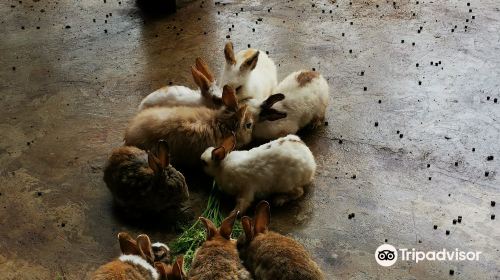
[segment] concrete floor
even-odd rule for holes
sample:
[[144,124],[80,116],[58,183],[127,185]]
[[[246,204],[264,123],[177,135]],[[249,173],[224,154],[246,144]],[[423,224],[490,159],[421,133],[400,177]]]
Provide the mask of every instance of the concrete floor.
[[[279,78],[299,68],[314,68],[328,78],[331,88],[331,104],[328,114],[329,125],[304,137],[317,158],[318,170],[313,191],[300,201],[273,212],[272,228],[295,237],[307,246],[330,279],[500,279],[500,225],[489,216],[498,212],[498,206],[490,207],[490,201],[500,202],[500,151],[498,143],[500,134],[500,36],[500,4],[497,0],[439,1],[378,0],[362,1],[229,1],[216,4],[208,0],[182,3],[175,15],[159,17],[142,12],[132,0],[45,1],[33,0],[13,1],[0,2],[0,118],[0,274],[2,279],[80,279],[101,264],[118,255],[116,233],[123,230],[148,233],[155,239],[169,240],[175,235],[173,231],[128,224],[114,214],[109,193],[102,180],[102,168],[111,149],[121,145],[124,128],[143,96],[170,82],[194,86],[188,69],[197,56],[202,56],[220,72],[223,61],[222,49],[228,35],[238,50],[250,45],[267,51],[279,66]],[[374,259],[375,248],[386,242],[400,248],[427,250],[455,249],[483,251],[479,262],[397,262],[391,269],[378,266]],[[189,177],[194,200],[206,195],[209,182]],[[452,219],[463,216],[462,224],[452,225]]]

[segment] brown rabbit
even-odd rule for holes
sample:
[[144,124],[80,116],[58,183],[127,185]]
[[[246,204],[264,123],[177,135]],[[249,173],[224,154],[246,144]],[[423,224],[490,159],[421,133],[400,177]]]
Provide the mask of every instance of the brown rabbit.
[[310,255],[301,244],[289,237],[268,230],[270,219],[270,207],[268,201],[261,201],[257,206],[253,223],[249,217],[245,216],[241,220],[244,232],[238,240],[238,249],[241,257],[247,267],[253,274],[255,279],[270,280],[316,280],[325,279],[319,267],[312,259]]
[[169,164],[169,151],[166,141],[159,141],[154,149],[148,153],[135,147],[127,146],[114,150],[108,161],[104,171],[104,180],[108,188],[112,193],[117,206],[135,216],[143,214],[160,213],[167,211],[180,209],[183,202],[187,200],[189,196],[188,187],[182,174]]
[[200,164],[200,156],[206,148],[220,145],[222,140],[234,132],[241,147],[251,141],[253,125],[253,117],[246,105],[239,106],[233,89],[225,85],[223,91],[222,100],[225,106],[217,110],[204,107],[188,107],[184,106],[172,107],[160,107],[145,109],[133,118],[128,127],[125,134],[125,143],[129,146],[134,146],[144,149],[150,149],[159,139],[165,139],[171,149],[171,155],[172,163],[177,165],[192,166]]
[[139,235],[135,241],[132,237],[126,233],[122,232],[118,234],[118,238],[122,255],[117,259],[101,266],[95,271],[91,279],[96,280],[122,279],[133,280],[157,280],[160,276],[157,270],[153,265],[155,258],[154,254],[153,254],[151,242],[148,236],[143,234]]
[[155,267],[160,275],[160,280],[182,280],[187,279],[187,277],[183,269],[184,256],[178,256],[174,264],[173,265],[169,265],[162,262],[155,262]]
[[234,223],[239,212],[233,211],[227,218],[223,220],[219,229],[208,219],[200,217],[207,230],[207,237],[205,242],[196,250],[189,274],[189,280],[237,280],[252,279],[250,274],[241,263],[236,246],[236,240],[231,239],[231,235]]

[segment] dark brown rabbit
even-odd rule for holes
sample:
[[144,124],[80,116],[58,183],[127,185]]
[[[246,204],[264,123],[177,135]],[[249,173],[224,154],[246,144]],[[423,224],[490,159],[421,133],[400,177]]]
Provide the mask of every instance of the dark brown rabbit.
[[122,255],[117,259],[101,266],[94,273],[91,279],[96,280],[122,279],[135,280],[154,280],[159,279],[159,274],[156,268],[153,266],[155,257],[152,250],[151,242],[148,236],[143,234],[139,235],[136,240],[126,233],[122,232],[118,234],[118,238]]
[[238,250],[242,259],[247,267],[252,273],[255,279],[260,280],[318,280],[325,279],[320,269],[302,245],[293,239],[268,230],[270,219],[270,208],[269,203],[265,201],[261,201],[257,206],[253,222],[247,215],[241,219],[244,232],[238,240]]
[[176,165],[195,166],[200,164],[200,156],[208,147],[217,146],[228,136],[232,133],[236,134],[238,144],[242,146],[248,144],[251,140],[253,125],[252,113],[248,110],[246,105],[239,106],[233,89],[225,85],[223,90],[222,99],[224,106],[219,109],[212,109],[204,107],[188,107],[184,106],[170,107],[154,107],[143,110],[132,119],[125,134],[125,143],[129,146],[134,146],[144,149],[149,149],[161,139],[165,140],[171,149],[171,155],[172,163]]
[[219,229],[209,220],[202,217],[200,219],[205,226],[207,231],[207,236],[206,240],[196,252],[189,273],[189,280],[237,280],[252,279],[250,274],[241,263],[236,246],[236,240],[231,239],[231,235],[234,223],[239,212],[234,211],[224,220],[223,220]]
[[154,213],[161,213],[167,210],[171,210],[180,209],[183,202],[187,200],[189,196],[188,189],[184,176],[169,164],[169,153],[166,141],[159,141],[154,150],[149,153],[135,147],[127,146],[114,150],[108,161],[104,171],[104,180],[108,188],[112,193],[117,206],[129,213],[136,215]]

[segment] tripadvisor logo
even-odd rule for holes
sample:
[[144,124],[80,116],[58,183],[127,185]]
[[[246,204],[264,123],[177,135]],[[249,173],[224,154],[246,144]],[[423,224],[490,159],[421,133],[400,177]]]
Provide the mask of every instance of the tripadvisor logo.
[[384,244],[380,246],[376,250],[375,254],[375,258],[378,264],[386,267],[391,266],[396,262],[398,257],[398,253],[395,247],[389,244]]
[[477,251],[462,251],[457,248],[454,250],[443,249],[438,251],[419,251],[414,248],[410,249],[403,248],[397,249],[393,246],[389,244],[383,244],[376,249],[375,254],[375,259],[378,264],[382,266],[387,267],[394,265],[398,259],[398,258],[403,261],[413,261],[417,263],[424,260],[431,261],[479,261],[479,255],[483,252]]

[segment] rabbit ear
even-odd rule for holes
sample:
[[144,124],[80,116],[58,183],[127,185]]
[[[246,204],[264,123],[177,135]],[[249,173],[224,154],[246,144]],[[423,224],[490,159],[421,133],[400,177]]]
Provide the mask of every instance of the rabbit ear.
[[231,133],[231,135],[223,140],[222,145],[220,146],[224,147],[224,149],[226,153],[231,153],[229,152],[233,151],[236,145],[236,137],[234,133]]
[[192,66],[191,70],[193,78],[195,82],[198,86],[200,88],[201,92],[204,97],[208,97],[206,95],[208,92],[211,83],[205,75],[193,66]]
[[261,109],[268,109],[272,107],[277,102],[285,99],[285,95],[281,93],[277,93],[270,96],[260,105]]
[[199,220],[203,223],[205,227],[207,232],[207,236],[206,240],[211,240],[218,232],[216,227],[213,223],[213,222],[203,217],[200,217]]
[[250,217],[246,216],[245,216],[241,218],[241,221],[242,225],[245,235],[246,241],[248,242],[252,240],[253,238],[252,225],[252,221]]
[[184,277],[183,265],[184,261],[184,255],[183,257],[182,255],[177,257],[176,261],[173,265],[172,271],[173,279],[183,279]]
[[169,157],[169,150],[168,143],[164,140],[163,139],[158,142],[158,157],[161,168],[164,169],[170,164]]
[[199,75],[200,72],[197,70],[195,66],[191,66],[191,71],[193,79],[196,85],[201,88],[201,83]]
[[223,88],[222,100],[224,105],[229,108],[233,109],[235,112],[238,108],[238,104],[237,99],[235,94],[235,90],[230,86],[229,85],[225,85]]
[[236,63],[236,61],[234,53],[233,46],[232,42],[227,42],[224,49],[224,53],[226,61],[229,65],[235,65]]
[[263,200],[256,206],[256,210],[254,220],[255,218],[254,225],[254,235],[267,232],[269,223],[270,223],[270,207],[268,202]]
[[124,232],[119,232],[118,237],[121,252],[125,255],[140,255],[136,240],[133,239],[128,233]]
[[234,224],[239,213],[239,211],[237,211],[233,210],[227,218],[222,221],[219,231],[221,236],[228,240],[230,240]]
[[161,262],[155,262],[154,265],[155,269],[157,270],[160,275],[160,279],[163,280],[168,280],[168,275],[171,274],[172,270],[172,268],[165,264]]
[[159,160],[150,150],[148,153],[148,163],[149,167],[153,170],[155,174],[159,173],[162,170],[160,162],[160,158]]
[[221,161],[225,158],[226,154],[224,147],[220,146],[222,147],[215,148],[212,152],[212,160],[217,161]]
[[195,62],[197,70],[199,71],[208,79],[210,83],[213,83],[215,81],[214,76],[208,65],[203,59],[198,57]]
[[255,69],[258,59],[260,52],[258,51],[256,51],[253,55],[248,58],[241,64],[240,68],[240,72],[249,71]]
[[139,251],[141,256],[150,263],[153,264],[154,260],[154,254],[152,250],[151,243],[151,242],[148,236],[144,234],[140,234],[136,239]]
[[267,108],[269,109],[262,109],[260,113],[259,112],[259,117],[258,121],[260,122],[267,121],[273,121],[281,119],[287,117],[287,113],[278,111],[278,110],[271,108]]
[[247,111],[248,107],[246,104],[242,106],[238,109],[237,114],[237,119],[242,121],[240,122],[243,122],[244,121],[244,117]]
[[220,147],[217,148],[212,151],[212,159],[216,161],[222,161],[227,155],[229,153],[234,150],[236,143],[236,138],[234,134],[233,132],[230,136],[224,139]]

